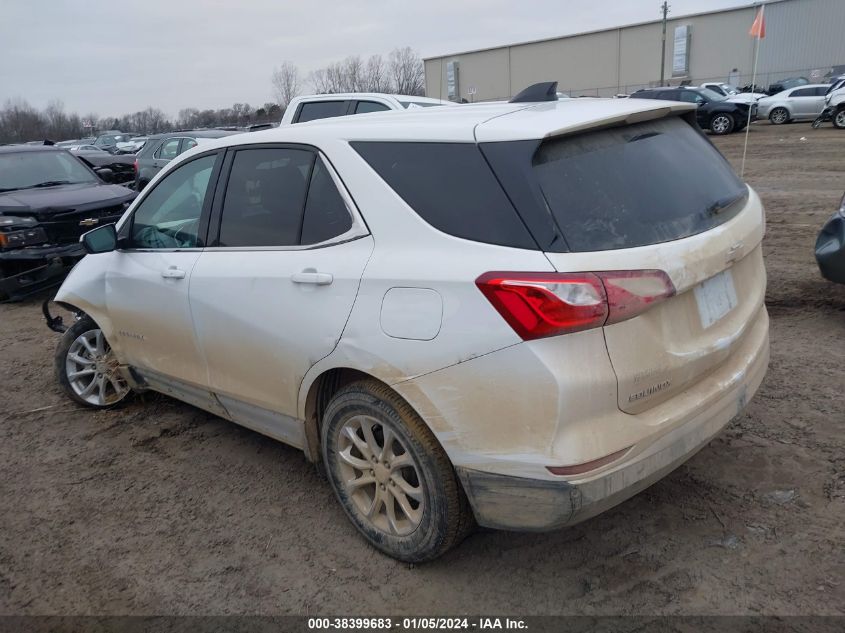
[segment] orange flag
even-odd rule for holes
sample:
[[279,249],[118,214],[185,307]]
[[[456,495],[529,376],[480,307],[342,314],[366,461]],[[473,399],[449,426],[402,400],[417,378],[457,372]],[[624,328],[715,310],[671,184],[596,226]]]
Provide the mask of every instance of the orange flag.
[[754,21],[749,31],[749,35],[758,39],[762,39],[765,38],[766,31],[764,13],[764,6],[761,6],[758,11]]

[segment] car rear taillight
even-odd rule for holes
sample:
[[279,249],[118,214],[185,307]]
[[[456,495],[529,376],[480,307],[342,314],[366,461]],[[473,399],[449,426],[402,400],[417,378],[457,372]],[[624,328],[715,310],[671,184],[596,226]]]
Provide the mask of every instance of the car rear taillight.
[[139,168],[138,159],[136,158],[133,164],[135,174],[137,175]]
[[476,285],[496,309],[523,340],[529,340],[586,330],[622,321],[640,314],[662,300],[675,294],[674,287],[666,272],[657,270],[548,273],[492,272],[481,275],[476,281]]

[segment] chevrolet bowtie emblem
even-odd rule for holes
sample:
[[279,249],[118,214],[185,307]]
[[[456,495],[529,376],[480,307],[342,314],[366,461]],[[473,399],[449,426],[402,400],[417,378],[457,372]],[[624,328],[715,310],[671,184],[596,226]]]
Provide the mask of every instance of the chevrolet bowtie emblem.
[[79,225],[84,227],[93,226],[99,223],[99,220],[96,218],[87,218],[80,221]]

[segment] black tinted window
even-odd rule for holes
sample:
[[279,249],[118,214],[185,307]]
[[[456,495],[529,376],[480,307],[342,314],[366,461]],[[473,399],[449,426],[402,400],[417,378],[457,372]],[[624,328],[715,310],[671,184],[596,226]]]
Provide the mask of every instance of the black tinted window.
[[734,214],[722,208],[743,197],[747,191],[727,162],[705,138],[681,118],[670,118],[552,140],[542,144],[533,158],[533,169],[545,199],[573,252],[634,247],[675,240],[702,232],[720,224]]
[[374,112],[385,111],[391,109],[386,106],[380,103],[369,101],[360,101],[356,103],[355,113],[358,114]]
[[476,241],[522,248],[537,248],[511,205],[476,145],[469,143],[355,142],[352,146],[414,211],[435,228],[452,235]]
[[330,118],[345,115],[347,110],[347,101],[319,101],[317,102],[304,103],[300,108],[296,122],[304,122],[326,118]]
[[219,246],[285,246],[298,245],[308,182],[315,155],[307,150],[279,149],[250,149],[238,151],[235,156],[228,181],[223,205],[219,239]]
[[815,96],[816,92],[814,88],[805,88],[801,89],[795,90],[789,95],[792,97],[800,97]]
[[697,103],[704,100],[699,94],[693,91],[679,91],[677,98],[681,101],[692,103]]
[[314,167],[312,178],[308,192],[301,238],[300,243],[306,245],[319,243],[341,235],[349,230],[352,225],[352,219],[343,200],[322,160],[318,159]]

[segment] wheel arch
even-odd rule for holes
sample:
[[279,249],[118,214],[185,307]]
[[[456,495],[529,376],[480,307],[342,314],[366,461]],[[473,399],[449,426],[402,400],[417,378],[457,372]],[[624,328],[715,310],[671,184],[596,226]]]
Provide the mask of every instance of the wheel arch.
[[304,451],[306,458],[313,463],[319,463],[321,459],[320,431],[323,414],[334,394],[347,385],[362,380],[371,380],[379,382],[396,393],[387,382],[371,374],[361,370],[349,367],[333,367],[324,370],[313,378],[307,386],[303,383],[304,398],[301,398],[302,408],[301,414],[305,425],[306,444]]

